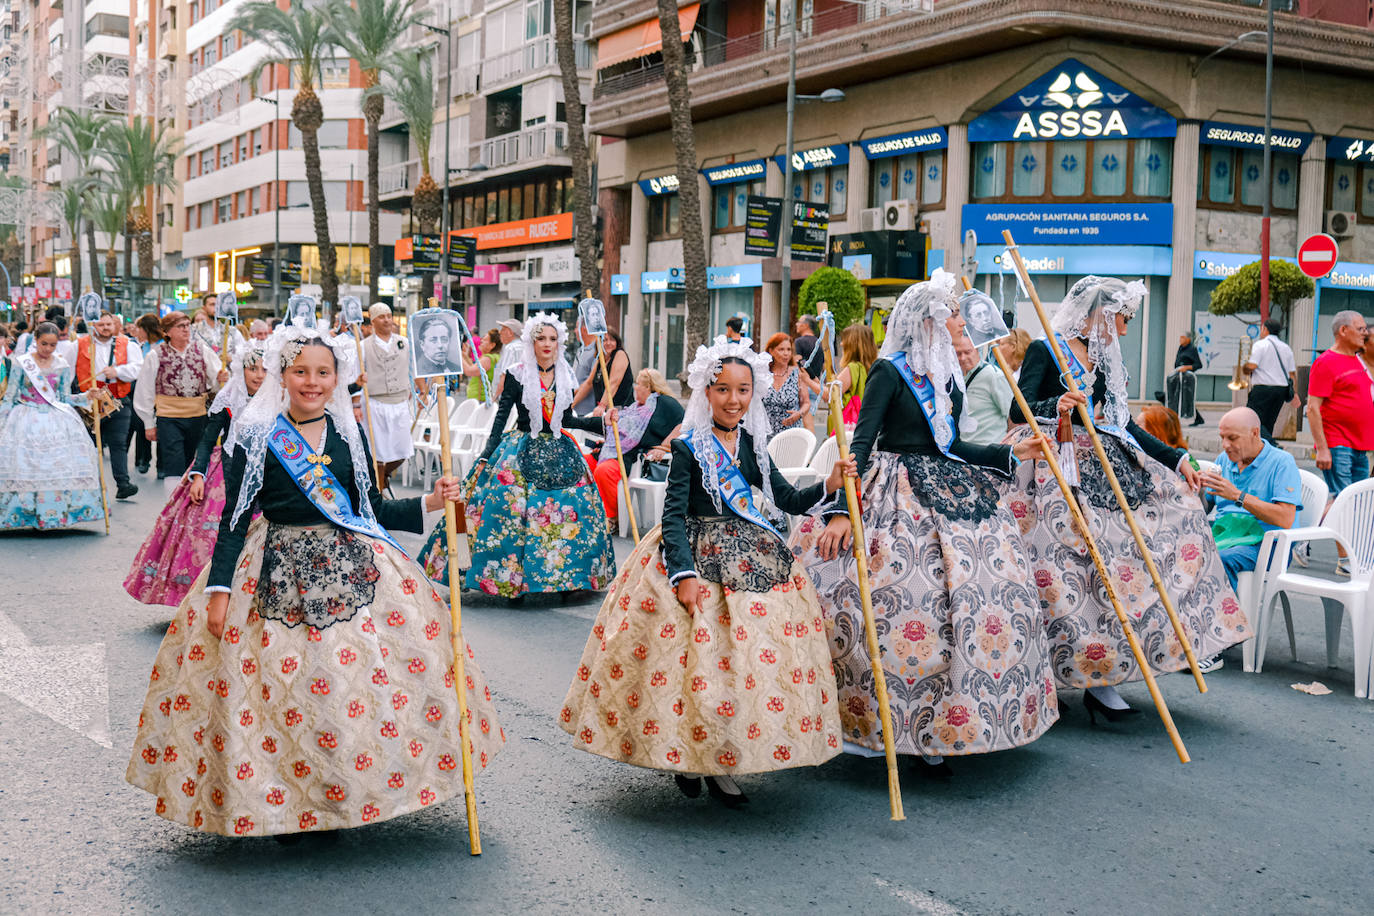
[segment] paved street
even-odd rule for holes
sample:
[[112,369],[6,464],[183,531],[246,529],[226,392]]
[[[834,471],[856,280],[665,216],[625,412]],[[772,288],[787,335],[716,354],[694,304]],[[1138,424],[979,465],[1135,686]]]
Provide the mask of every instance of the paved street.
[[[1279,635],[1262,676],[1241,673],[1238,652],[1201,697],[1186,676],[1160,682],[1194,761],[1181,767],[1154,715],[1092,730],[1076,693],[1062,693],[1063,719],[1042,740],[1018,751],[954,762],[955,782],[936,785],[903,768],[907,821],[889,822],[882,761],[844,757],[824,767],[740,780],[753,802],[742,812],[679,796],[668,776],[616,764],[575,750],[553,720],[582,648],[596,605],[563,606],[534,599],[514,610],[475,597],[466,603],[465,630],[495,694],[510,743],[478,785],[484,856],[470,858],[462,800],[379,825],[285,848],[270,839],[234,840],[195,833],[154,816],[152,799],[123,779],[147,675],[170,612],[133,603],[119,586],[130,559],[160,508],[161,488],[145,477],[143,494],[118,507],[114,530],[0,536],[0,693],[0,912],[9,913],[719,912],[1010,913],[1369,913],[1374,883],[1374,702],[1353,699],[1349,628],[1345,627],[1340,668],[1327,670],[1318,608],[1302,605],[1297,616],[1300,663],[1290,663]],[[1305,696],[1288,685],[1318,679],[1334,690],[1330,696]],[[1143,686],[1124,691],[1138,707],[1149,703]]]

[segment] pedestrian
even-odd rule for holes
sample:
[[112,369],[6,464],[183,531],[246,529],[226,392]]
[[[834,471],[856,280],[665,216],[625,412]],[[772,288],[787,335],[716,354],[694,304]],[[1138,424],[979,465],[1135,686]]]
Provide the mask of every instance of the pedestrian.
[[523,361],[525,355],[522,322],[513,318],[498,321],[498,332],[502,345],[494,373],[496,385],[493,394],[493,400],[499,400],[503,392],[505,375],[509,369]]
[[[152,460],[152,443],[145,434],[146,431],[141,416],[133,407],[137,397],[138,381],[135,379],[130,397],[131,412],[129,430],[127,437],[133,446],[135,469],[140,474],[145,474],[149,471]],[[145,358],[149,350],[164,339],[160,327],[160,320],[155,313],[145,313],[133,323],[133,335],[140,348],[141,356]]]
[[156,796],[158,815],[201,831],[230,836],[286,835],[368,825],[434,805],[463,792],[456,682],[466,691],[472,763],[480,772],[505,741],[472,649],[458,642],[466,657],[465,683],[455,678],[448,608],[387,530],[423,531],[425,512],[439,511],[462,491],[459,480],[442,477],[426,497],[384,501],[370,478],[371,459],[350,407],[347,386],[358,373],[352,343],[330,342],[316,329],[290,327],[268,340],[267,378],[235,422],[233,457],[225,476],[227,500],[211,562],[178,610],[158,651],[127,773],[128,781]]
[[230,366],[230,377],[214,401],[191,468],[172,493],[135,557],[123,583],[126,593],[143,604],[179,607],[212,555],[225,502],[224,464],[230,457],[234,419],[260,387],[266,373],[263,344],[256,342],[239,350]]
[[[851,448],[861,485],[864,530],[872,563],[869,581],[892,713],[896,753],[923,758],[922,775],[941,779],[951,776],[943,757],[1000,751],[1034,741],[1059,718],[1040,603],[1024,557],[1017,521],[1003,499],[1001,483],[1035,444],[974,446],[964,437],[971,427],[953,341],[965,333],[952,276],[938,269],[931,279],[904,290],[887,323],[881,355],[870,371]],[[840,714],[847,750],[870,757],[884,752],[871,657],[866,646],[849,514],[842,499],[826,509],[827,521],[805,520],[793,535],[790,547],[814,582],[826,615],[839,689]]]
[[[1007,432],[1010,407],[1013,399],[1011,388],[999,368],[982,358],[968,336],[964,335],[955,341],[955,350],[964,382],[964,410],[974,421],[973,431],[963,437],[972,445],[994,445],[1000,442]],[[987,298],[991,314],[998,314],[986,294],[970,292],[966,298]]]
[[265,342],[271,333],[271,329],[267,322],[260,319],[254,319],[249,326],[249,333],[251,340],[259,342]]
[[44,321],[34,329],[32,351],[11,358],[12,374],[0,403],[0,530],[64,528],[104,518],[99,476],[99,457],[75,407],[110,406],[109,395],[100,388],[89,394],[73,394],[73,368],[56,352],[60,332],[55,324]]
[[1243,373],[1249,376],[1250,385],[1246,405],[1259,415],[1264,438],[1273,443],[1275,425],[1280,412],[1285,403],[1296,402],[1296,366],[1292,350],[1278,335],[1282,329],[1281,321],[1271,317],[1262,324],[1259,338],[1252,347],[1248,360],[1242,366]]
[[[844,329],[839,336],[841,353],[840,358],[841,367],[835,377],[841,387],[842,419],[845,425],[852,428],[858,421],[869,371],[878,358],[878,352],[871,328],[864,324],[854,324]],[[831,434],[835,431],[836,417],[828,415],[828,427]]]
[[160,319],[160,327],[165,339],[145,355],[134,400],[134,408],[142,419],[148,441],[158,443],[158,477],[169,492],[175,488],[193,460],[206,423],[207,398],[228,380],[228,372],[221,367],[219,357],[200,341],[193,339],[190,319],[181,311],[172,311]]
[[1168,404],[1175,410],[1181,420],[1192,420],[1190,425],[1196,426],[1204,425],[1204,420],[1196,411],[1195,405],[1196,387],[1196,373],[1204,366],[1201,356],[1195,345],[1191,333],[1186,332],[1180,335],[1178,348],[1175,357],[1174,368],[1166,382]]
[[687,372],[691,391],[681,437],[673,439],[662,526],[643,537],[602,604],[560,714],[560,726],[575,738],[574,746],[609,759],[673,773],[678,788],[690,799],[700,795],[702,775],[712,796],[732,809],[748,802],[733,776],[821,764],[840,753],[840,715],[821,609],[807,577],[789,553],[781,534],[756,507],[750,487],[760,488],[772,503],[793,514],[807,513],[838,487],[854,464],[837,462],[825,483],[795,490],[767,460],[768,420],[758,393],[768,385],[770,357],[752,352],[748,342],[718,337],[712,346],[700,346]]
[[[505,383],[486,444],[468,481],[472,492],[465,509],[473,562],[464,579],[465,586],[518,602],[528,592],[545,593],[604,589],[616,572],[605,515],[588,462],[566,430],[575,429],[604,434],[603,418],[574,416],[571,407],[575,387],[571,368],[564,354],[567,328],[553,313],[537,313],[525,324],[521,352],[529,355],[506,372]],[[443,524],[438,525],[420,554],[428,575],[437,582],[447,582],[449,560]],[[512,409],[517,414],[513,429],[505,431]]]
[[[1130,416],[1127,394],[1127,373],[1119,342],[1146,295],[1143,282],[1088,276],[1074,284],[1052,320],[1055,334],[1076,384],[1069,393],[1048,343],[1039,339],[1028,347],[1019,385],[1043,431],[1054,440],[1062,429],[1061,461],[1101,555],[1110,563],[1111,583],[1156,674],[1182,670],[1189,664],[1146,568],[1130,527],[1073,407],[1086,402],[1089,413],[1100,411],[1099,440],[1153,556],[1157,559],[1177,613],[1198,658],[1209,658],[1254,634],[1229,585],[1196,492],[1200,481],[1186,449],[1172,448],[1147,433]],[[1055,676],[1060,688],[1085,688],[1084,704],[1094,718],[1100,713],[1111,722],[1133,713],[1114,685],[1142,677],[1090,557],[1068,511],[1064,511],[1062,491],[1042,460],[1022,462],[1006,497],[1019,520],[1050,631]],[[1016,426],[1010,435],[1020,443],[1033,438],[1028,426]],[[1028,422],[1017,404],[1010,413],[1014,425]]]
[[809,390],[799,380],[799,370],[793,358],[794,350],[791,337],[783,332],[778,332],[769,337],[763,352],[769,357],[770,367],[769,383],[764,389],[762,401],[769,424],[769,440],[784,429],[801,428],[803,419],[810,411]]
[[109,449],[111,469],[116,486],[115,499],[126,499],[138,493],[139,487],[130,480],[128,464],[129,428],[133,414],[132,403],[133,384],[138,378],[143,360],[142,349],[119,331],[119,323],[114,313],[106,309],[94,324],[92,333],[78,339],[75,367],[75,383],[83,393],[97,386],[110,394],[115,409],[101,418],[101,445]]
[[622,460],[628,472],[642,456],[646,462],[656,463],[665,460],[670,453],[671,441],[679,435],[684,414],[683,406],[673,395],[661,373],[652,369],[642,369],[636,377],[633,389],[634,403],[616,411],[621,451],[618,457],[615,442],[609,438],[602,444],[593,473],[604,507],[610,531],[615,531],[617,526]]
[[369,444],[380,467],[379,489],[386,490],[389,486],[390,476],[414,454],[414,442],[411,435],[413,417],[410,402],[414,386],[408,341],[397,331],[390,307],[383,303],[374,303],[369,310],[373,333],[362,342],[365,382],[371,414],[370,424],[364,423],[365,430],[377,440]]

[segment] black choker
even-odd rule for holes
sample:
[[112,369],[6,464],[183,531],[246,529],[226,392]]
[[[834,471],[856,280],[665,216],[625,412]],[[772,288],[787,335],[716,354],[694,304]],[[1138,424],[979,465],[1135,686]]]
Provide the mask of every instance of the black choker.
[[297,426],[301,426],[311,424],[323,420],[325,415],[323,414],[317,417],[304,420],[298,420],[288,412],[287,415],[291,423]]
[[739,427],[738,423],[733,426],[729,427],[722,426],[713,419],[712,421],[712,425],[715,430],[725,433],[734,433]]

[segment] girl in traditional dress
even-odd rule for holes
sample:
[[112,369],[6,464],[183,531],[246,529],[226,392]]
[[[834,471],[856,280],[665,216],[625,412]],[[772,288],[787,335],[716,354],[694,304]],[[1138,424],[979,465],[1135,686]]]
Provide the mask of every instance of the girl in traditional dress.
[[226,499],[223,462],[232,443],[233,415],[242,410],[259,388],[266,374],[262,343],[239,348],[230,367],[230,380],[216,397],[192,467],[164,506],[153,528],[136,555],[123,585],[128,594],[143,604],[177,607],[183,601],[213,552]]
[[[566,326],[551,313],[537,313],[523,325],[524,361],[509,368],[486,446],[468,481],[472,492],[466,510],[473,562],[466,574],[465,586],[517,601],[530,592],[570,592],[603,589],[616,572],[604,510],[586,459],[565,429],[578,429],[604,433],[601,417],[578,418],[570,410],[576,384],[565,356]],[[448,557],[442,524],[435,529],[422,554],[427,573],[437,582],[446,582]],[[512,408],[516,411],[516,425],[504,432]]]
[[[45,321],[35,328],[33,350],[10,357],[10,375],[0,405],[0,530],[64,528],[104,518],[99,479],[99,458],[83,422],[74,408],[91,406],[90,394],[72,394],[73,368],[56,351],[60,332],[56,325]],[[94,400],[103,405],[109,403],[107,395],[98,392]]]
[[[963,412],[962,379],[952,341],[965,333],[951,276],[938,269],[931,280],[912,286],[901,295],[888,322],[880,356],[870,370],[851,447],[862,484],[863,521],[868,541],[872,603],[891,708],[897,754],[919,755],[935,769],[922,768],[923,776],[950,777],[942,757],[987,753],[1025,745],[1042,735],[1059,717],[1039,603],[1014,518],[1001,496],[1005,482],[1034,445],[972,445],[961,437],[975,426]],[[866,645],[855,559],[847,549],[853,529],[842,503],[826,524],[808,519],[793,535],[792,550],[815,582],[826,616],[840,693],[840,710],[847,750],[877,756],[884,748],[870,656]]]
[[[1144,283],[1089,276],[1075,283],[1053,319],[1056,338],[1076,380],[1087,387],[1101,442],[1197,655],[1201,660],[1253,635],[1228,583],[1196,490],[1198,479],[1185,450],[1162,444],[1131,419],[1127,398],[1127,373],[1119,344],[1146,293]],[[1133,712],[1112,685],[1142,677],[1056,482],[1043,460],[1020,465],[1009,502],[1020,524],[1049,627],[1054,674],[1061,687],[1088,688],[1083,702],[1094,719],[1101,712],[1110,722]],[[1073,406],[1086,400],[1078,389],[1070,394],[1047,342],[1039,339],[1027,349],[1019,384],[1032,411],[1049,436],[1061,425],[1073,445],[1061,449],[1068,478],[1076,487],[1080,506],[1112,574],[1114,590],[1128,614],[1151,667],[1158,673],[1182,670],[1188,664],[1120,508]],[[1030,442],[1031,430],[1024,426],[1012,430],[1008,441]],[[1027,417],[1013,404],[1012,423],[1025,424]]]
[[644,535],[603,603],[559,718],[579,748],[619,761],[671,772],[687,797],[700,795],[702,774],[713,797],[734,808],[747,800],[731,776],[820,764],[841,751],[834,678],[819,608],[810,581],[788,553],[782,535],[754,504],[751,487],[760,487],[774,505],[791,514],[804,514],[841,485],[841,475],[854,466],[837,463],[827,482],[796,491],[769,463],[765,448],[769,424],[759,393],[769,385],[769,357],[752,352],[749,341],[718,337],[712,347],[700,347],[688,371],[691,394],[680,438],[674,440],[662,524]]
[[[289,326],[277,332],[266,347],[267,379],[235,424],[233,457],[224,478],[228,497],[213,558],[168,628],[154,667],[126,777],[157,797],[157,814],[196,829],[231,836],[276,835],[365,825],[431,805],[462,792],[458,711],[448,609],[386,529],[423,531],[425,511],[436,511],[462,490],[457,479],[443,477],[423,499],[383,500],[370,477],[371,457],[350,409],[347,385],[357,374],[355,348],[348,340],[327,341],[316,330]],[[484,768],[505,741],[472,651],[459,643],[466,656],[465,689],[473,767]]]

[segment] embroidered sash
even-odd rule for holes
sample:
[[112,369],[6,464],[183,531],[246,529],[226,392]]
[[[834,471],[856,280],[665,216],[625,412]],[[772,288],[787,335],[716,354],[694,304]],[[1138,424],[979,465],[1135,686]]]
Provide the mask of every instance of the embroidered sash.
[[301,491],[322,514],[333,523],[358,533],[383,540],[406,555],[404,550],[380,524],[354,512],[347,491],[295,428],[280,414],[268,439],[269,447]]
[[1068,363],[1070,373],[1077,389],[1083,391],[1087,398],[1087,409],[1090,415],[1094,417],[1094,425],[1098,430],[1106,432],[1124,443],[1139,448],[1133,437],[1124,429],[1097,420],[1092,395],[1093,386],[1088,377],[1089,373],[1061,335],[1055,334],[1056,340]]
[[60,400],[43,374],[32,353],[26,353],[16,358],[17,363],[23,370],[29,382],[42,400],[55,409],[72,413],[76,413],[71,406]]
[[[718,482],[718,494],[723,502],[732,512],[745,520],[761,527],[777,536],[782,541],[787,541],[774,525],[770,523],[754,504],[751,488],[738,465],[734,462],[719,441],[711,436],[712,452],[708,459],[714,465]],[[682,439],[696,458],[701,459],[690,437]]]
[[[892,363],[916,398],[921,409],[928,422],[937,446],[945,457],[962,463],[963,459],[952,453],[947,446],[941,445],[935,433],[937,423],[935,398],[936,393],[933,385],[926,376],[916,377],[907,362],[905,350],[885,357]],[[944,418],[950,431],[951,445],[958,434],[955,420],[952,414]]]

